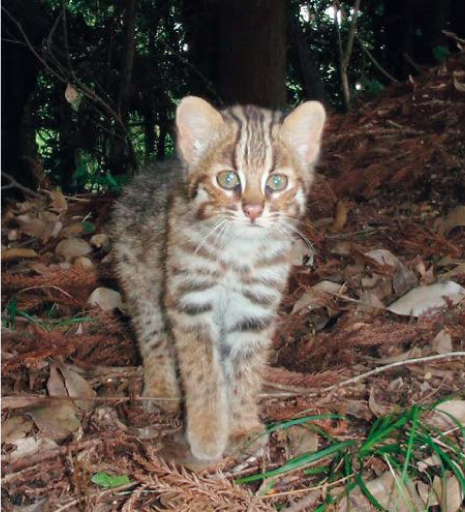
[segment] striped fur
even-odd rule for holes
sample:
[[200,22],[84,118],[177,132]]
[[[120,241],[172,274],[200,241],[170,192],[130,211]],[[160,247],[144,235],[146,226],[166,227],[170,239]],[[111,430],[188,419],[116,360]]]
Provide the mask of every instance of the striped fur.
[[[296,225],[305,210],[305,203],[319,146],[324,113],[320,106],[305,104],[285,119],[282,114],[250,106],[236,107],[219,112],[199,98],[186,98],[177,110],[178,145],[182,160],[146,169],[127,188],[115,208],[112,226],[115,265],[128,302],[144,363],[145,396],[174,399],[156,404],[171,412],[179,411],[179,398],[185,398],[186,433],[193,455],[202,459],[214,459],[221,456],[230,444],[262,429],[258,416],[257,403],[261,372],[272,335],[277,311],[289,271],[289,254]],[[225,170],[237,173],[241,186],[234,190],[225,190],[217,182],[218,173]],[[280,192],[273,192],[265,184],[272,173],[286,175],[288,186]],[[253,219],[246,214],[246,206],[260,204],[261,214]]]

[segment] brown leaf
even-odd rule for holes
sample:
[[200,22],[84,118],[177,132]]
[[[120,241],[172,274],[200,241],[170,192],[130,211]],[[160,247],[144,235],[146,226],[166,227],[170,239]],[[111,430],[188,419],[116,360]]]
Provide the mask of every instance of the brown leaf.
[[47,192],[51,200],[50,209],[57,212],[63,212],[67,210],[67,201],[60,189],[55,189]]
[[447,329],[443,329],[435,337],[432,342],[432,351],[441,354],[452,352],[453,349],[451,336]]
[[76,435],[80,429],[81,423],[77,415],[77,408],[70,402],[65,400],[61,400],[43,406],[32,409],[30,413],[35,423],[39,429],[41,437],[51,438],[55,441],[62,441],[71,434]]
[[39,257],[35,250],[31,249],[23,248],[12,248],[10,249],[2,250],[1,257],[1,261],[9,261],[21,259],[27,259]]
[[63,378],[57,369],[55,365],[50,365],[50,371],[49,378],[47,382],[47,389],[50,396],[63,397],[67,397],[68,395],[64,382]]
[[[75,371],[63,365],[60,370],[65,380],[66,389],[70,397],[80,397],[95,398],[96,393],[85,379]],[[77,400],[73,403],[83,411],[88,411],[93,407],[93,400]]]
[[55,250],[56,254],[62,257],[67,261],[70,261],[80,256],[84,256],[92,252],[90,244],[85,241],[78,238],[68,238],[59,242]]
[[68,83],[65,92],[65,99],[66,99],[68,103],[72,104],[73,103],[78,99],[79,95],[77,91],[71,83]]
[[33,425],[31,421],[21,416],[13,416],[2,422],[1,435],[1,443],[15,444],[17,440],[25,437],[30,431]]
[[278,438],[286,444],[287,458],[291,458],[305,453],[317,451],[319,443],[317,434],[313,431],[299,425],[294,425],[286,429],[278,431]]
[[112,311],[115,309],[124,310],[122,299],[120,293],[114,290],[108,288],[102,287],[97,287],[91,294],[88,299],[88,304],[95,305],[104,311]]
[[68,238],[75,237],[84,233],[85,233],[85,228],[83,223],[81,222],[76,222],[64,227],[61,231],[60,236],[64,238]]
[[446,472],[443,477],[435,476],[433,482],[432,486],[439,502],[441,511],[452,512],[457,512],[461,507],[464,497],[464,495],[458,480],[451,472]]
[[434,226],[440,234],[447,235],[451,231],[457,227],[465,227],[465,205],[460,205],[455,208],[449,212],[445,218],[439,218],[434,222]]
[[335,216],[333,224],[330,226],[330,230],[334,232],[338,232],[342,230],[347,223],[348,211],[348,206],[346,202],[341,200],[337,203]]

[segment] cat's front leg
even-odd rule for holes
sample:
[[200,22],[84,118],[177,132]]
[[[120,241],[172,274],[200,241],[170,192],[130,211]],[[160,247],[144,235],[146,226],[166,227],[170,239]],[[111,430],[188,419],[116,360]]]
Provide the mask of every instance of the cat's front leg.
[[228,453],[232,454],[243,449],[251,452],[257,447],[267,443],[267,439],[264,426],[259,418],[258,395],[261,389],[264,368],[266,363],[268,349],[273,329],[265,329],[261,332],[252,332],[248,331],[235,333],[228,336],[227,340],[229,353],[224,363],[228,382],[228,391],[230,414],[230,429],[228,445]]
[[186,437],[193,455],[199,459],[210,460],[220,458],[225,449],[228,437],[229,423],[227,403],[227,392],[223,372],[220,365],[215,336],[215,330],[211,316],[199,311],[196,315],[192,309],[189,313],[177,312],[173,317],[173,332],[175,337],[182,383],[185,395],[186,419]]

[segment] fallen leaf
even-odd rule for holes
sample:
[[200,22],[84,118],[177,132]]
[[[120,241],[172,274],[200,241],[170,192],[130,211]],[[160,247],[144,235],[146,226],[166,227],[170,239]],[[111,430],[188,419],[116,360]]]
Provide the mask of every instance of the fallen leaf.
[[60,189],[56,189],[51,191],[47,191],[48,194],[51,200],[50,209],[57,212],[61,212],[66,211],[68,206],[67,201]]
[[93,235],[90,240],[91,245],[106,252],[110,249],[110,240],[108,235],[104,233],[100,233],[100,234]]
[[60,241],[55,249],[55,253],[63,258],[68,262],[80,256],[84,256],[92,252],[92,248],[89,243],[81,239],[77,238],[67,238],[67,239]]
[[29,420],[21,416],[14,416],[9,418],[2,422],[1,435],[1,443],[15,444],[20,439],[24,438],[30,431],[34,424]]
[[[416,488],[416,482],[408,479],[402,486],[402,490],[399,491],[399,487],[395,479],[399,482],[403,479],[396,471],[395,475],[391,471],[387,471],[379,477],[366,483],[368,489],[382,507],[389,512],[402,512],[423,511],[425,504]],[[373,508],[368,508],[369,502],[360,489],[361,488],[357,488],[349,494],[342,506],[339,505],[337,509],[340,512],[356,511],[377,510]],[[357,506],[353,505],[357,502]]]
[[42,512],[45,508],[48,502],[48,497],[41,499],[38,501],[29,505],[23,506],[14,506],[12,510],[14,511],[12,512]]
[[12,510],[14,511],[12,512],[42,512],[45,508],[48,502],[48,498],[43,498],[36,502],[29,505],[23,506],[14,506]]
[[402,264],[398,258],[390,251],[385,249],[374,249],[363,254],[372,259],[381,265],[386,265],[390,266],[394,268],[401,266]]
[[457,227],[465,227],[465,205],[460,205],[452,210],[447,214],[445,218],[439,218],[434,222],[434,226],[437,231],[441,234],[446,235],[451,231]]
[[319,445],[318,436],[314,431],[299,425],[294,425],[286,429],[278,431],[278,437],[286,446],[287,457],[288,459],[305,453],[317,451]]
[[68,238],[75,237],[82,234],[86,232],[84,225],[82,222],[75,222],[64,227],[61,231],[60,235],[64,238]]
[[28,412],[39,429],[41,437],[52,439],[55,441],[62,441],[71,434],[76,436],[81,426],[81,422],[77,415],[77,409],[71,402],[64,400],[58,400],[44,406],[32,409]]
[[34,436],[30,436],[23,439],[18,440],[16,444],[16,450],[15,450],[8,454],[8,462],[11,463],[22,458],[26,456],[30,456],[40,451],[41,452],[56,448],[59,446],[52,439],[44,438],[38,438]]
[[43,239],[45,235],[47,228],[47,222],[41,219],[33,218],[28,214],[16,216],[16,221],[17,221],[22,232],[31,237]]
[[79,95],[77,91],[71,83],[68,83],[65,92],[65,99],[66,99],[68,103],[72,104],[73,103],[78,99]]
[[114,290],[108,288],[102,287],[97,287],[91,294],[88,299],[87,303],[92,305],[96,305],[104,311],[112,311],[115,309],[124,310],[121,294]]
[[451,417],[465,426],[465,400],[450,400],[441,403],[436,406],[431,420],[434,425],[444,430],[456,427],[456,422]]
[[450,333],[446,329],[442,329],[435,337],[432,342],[432,351],[441,354],[452,352],[453,348],[452,343],[452,339]]
[[417,317],[431,309],[447,307],[448,303],[457,304],[465,295],[465,288],[452,281],[446,281],[427,286],[420,286],[411,290],[393,303],[387,309],[388,311],[400,315]]
[[461,507],[464,497],[464,495],[459,482],[455,476],[450,472],[446,472],[442,477],[436,476],[434,477],[432,486],[439,502],[441,511],[452,512],[457,512]]
[[330,230],[334,232],[339,232],[343,229],[347,222],[348,210],[348,204],[342,200],[337,203],[335,216],[334,221],[330,227]]
[[[66,389],[70,397],[78,397],[95,398],[96,393],[85,379],[75,371],[64,365],[60,366],[60,370],[65,380]],[[83,411],[89,411],[93,406],[93,400],[75,400],[73,403]]]
[[396,411],[399,409],[397,405],[392,403],[382,404],[376,400],[374,386],[370,390],[370,394],[368,404],[370,409],[376,417],[385,416]]
[[460,83],[455,75],[453,77],[453,83],[455,88],[460,92],[465,93],[465,83]]
[[291,252],[291,264],[296,266],[300,266],[304,265],[311,266],[313,265],[314,256],[314,252],[312,248],[303,240],[300,238],[293,241]]
[[83,268],[90,269],[94,268],[94,264],[92,260],[89,258],[85,256],[80,256],[74,260],[74,264],[75,266],[79,266]]
[[9,261],[21,259],[27,259],[39,257],[35,250],[31,249],[23,248],[12,248],[10,249],[2,250],[1,257],[1,261]]
[[50,368],[49,378],[47,382],[47,389],[50,396],[59,397],[67,397],[68,395],[64,382],[63,378],[57,369],[55,365],[51,365]]
[[333,298],[335,294],[341,294],[347,291],[347,287],[331,281],[325,280],[318,283],[312,287],[307,289],[303,295],[295,302],[292,310],[292,314],[295,313],[304,308],[309,309],[313,309],[324,306]]

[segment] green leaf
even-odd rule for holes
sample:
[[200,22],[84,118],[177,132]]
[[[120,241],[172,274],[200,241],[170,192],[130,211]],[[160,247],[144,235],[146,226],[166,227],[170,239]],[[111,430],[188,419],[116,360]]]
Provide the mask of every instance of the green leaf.
[[439,45],[434,47],[432,51],[435,58],[439,63],[443,62],[450,54],[450,52],[447,46]]
[[82,223],[84,229],[86,233],[93,233],[95,230],[95,226],[91,222],[87,222],[87,221]]
[[91,482],[101,487],[108,488],[114,488],[123,485],[132,483],[127,475],[112,475],[102,472],[104,473],[98,473],[94,474],[91,478]]
[[282,474],[301,468],[309,464],[325,458],[331,455],[344,450],[357,443],[353,440],[348,440],[331,446],[317,452],[313,452],[301,455],[289,460],[282,466],[276,469],[266,472],[241,478],[234,481],[237,483],[245,483],[263,479]]

